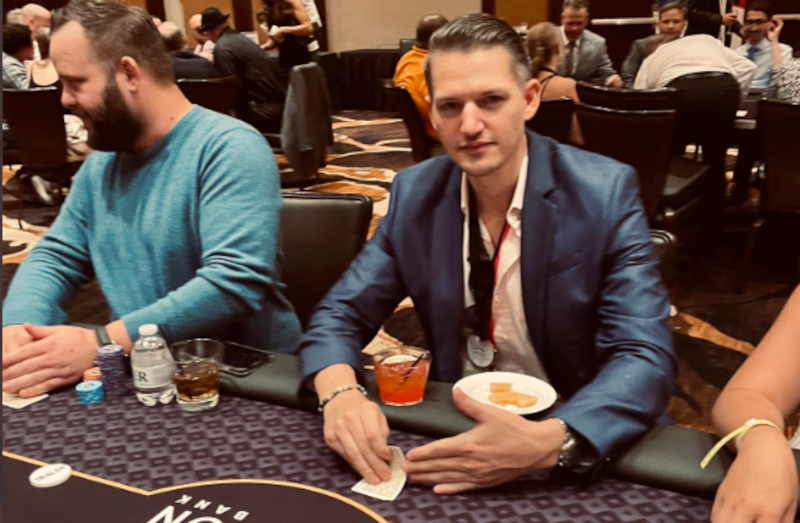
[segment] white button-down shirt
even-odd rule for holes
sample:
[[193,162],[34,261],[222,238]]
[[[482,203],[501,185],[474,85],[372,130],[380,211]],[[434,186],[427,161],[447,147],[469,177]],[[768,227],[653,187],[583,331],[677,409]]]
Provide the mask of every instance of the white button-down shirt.
[[[518,180],[512,200],[506,216],[508,231],[500,246],[492,306],[492,315],[494,327],[494,339],[497,349],[494,362],[495,370],[513,372],[530,375],[548,381],[547,375],[535,351],[528,331],[523,304],[520,257],[521,253],[522,225],[521,218],[528,172],[528,156],[526,155],[522,163]],[[467,308],[475,304],[469,285],[469,278],[471,270],[469,259],[469,188],[466,174],[462,174],[461,206],[464,217],[463,265],[464,269],[464,303]],[[480,232],[486,251],[490,256],[494,257],[494,247],[489,231],[479,219]],[[475,370],[464,349],[462,359],[465,371]]]
[[756,67],[753,62],[724,46],[720,40],[706,34],[698,34],[680,38],[662,45],[652,54],[644,60],[635,80],[635,89],[651,89],[665,87],[674,79],[693,73],[706,72],[728,72],[739,82],[742,92],[746,92],[752,79]]

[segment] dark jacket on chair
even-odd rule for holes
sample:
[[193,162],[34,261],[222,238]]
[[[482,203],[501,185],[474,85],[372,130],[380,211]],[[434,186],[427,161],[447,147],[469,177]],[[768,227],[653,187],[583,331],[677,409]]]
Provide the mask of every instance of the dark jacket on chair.
[[181,79],[207,79],[219,76],[218,72],[214,64],[205,58],[190,51],[178,51],[170,54],[172,65],[176,80]]

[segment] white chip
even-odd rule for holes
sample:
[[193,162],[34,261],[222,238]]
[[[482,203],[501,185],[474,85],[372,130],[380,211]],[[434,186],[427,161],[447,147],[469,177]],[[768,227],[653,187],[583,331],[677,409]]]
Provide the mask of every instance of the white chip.
[[71,466],[64,464],[51,464],[37,469],[31,474],[29,478],[31,485],[37,488],[50,488],[60,485],[68,480],[71,475]]

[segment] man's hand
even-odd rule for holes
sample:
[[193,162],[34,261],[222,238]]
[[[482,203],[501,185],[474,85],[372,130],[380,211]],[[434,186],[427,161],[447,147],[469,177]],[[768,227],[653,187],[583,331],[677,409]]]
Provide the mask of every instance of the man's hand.
[[775,44],[779,43],[780,34],[782,29],[784,25],[784,21],[780,18],[775,18],[774,21],[775,22],[770,28],[767,33],[767,37],[770,42]]
[[742,440],[740,451],[719,488],[713,508],[711,519],[713,523],[791,523],[794,519],[797,503],[798,479],[792,452],[784,436],[772,427],[754,427]]
[[619,75],[613,75],[606,79],[605,84],[606,86],[618,88],[624,88],[624,82]]
[[24,323],[24,329],[34,341],[8,354],[4,353],[3,370],[3,391],[18,394],[23,398],[35,396],[59,387],[81,381],[84,371],[92,367],[95,361],[97,344],[94,332],[90,330],[72,326],[39,327]]
[[734,24],[737,20],[737,16],[733,13],[726,13],[722,18],[722,23],[724,26],[729,27]]
[[536,470],[556,466],[565,434],[558,421],[530,422],[517,415],[493,406],[483,404],[469,397],[459,388],[453,391],[453,400],[458,408],[477,422],[477,426],[470,431],[454,437],[440,440],[412,450],[408,453],[404,469],[409,475],[411,480],[435,484],[434,491],[439,494],[451,494],[499,485]]
[[8,355],[20,348],[34,341],[33,335],[32,337],[23,325],[10,325],[2,329],[3,370],[7,367]]
[[392,456],[387,444],[389,429],[386,418],[379,406],[365,397],[358,390],[350,390],[339,394],[324,407],[324,434],[326,443],[350,463],[363,478],[373,485],[391,479],[391,471],[388,464]]

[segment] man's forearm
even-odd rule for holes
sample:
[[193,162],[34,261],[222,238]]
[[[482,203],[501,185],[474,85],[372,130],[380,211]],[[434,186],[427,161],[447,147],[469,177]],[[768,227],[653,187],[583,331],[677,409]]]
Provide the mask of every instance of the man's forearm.
[[336,364],[328,367],[318,372],[314,379],[314,386],[320,400],[326,397],[338,387],[358,384],[354,370],[348,364]]

